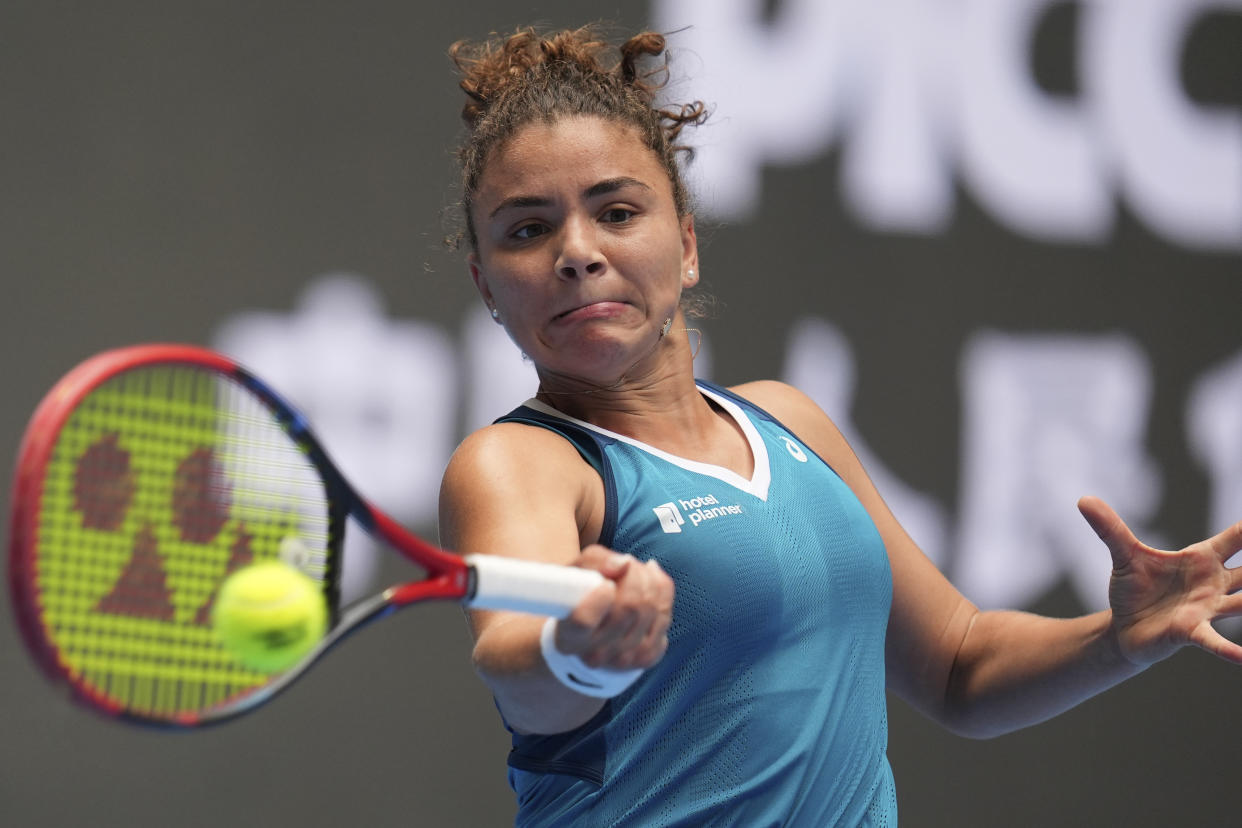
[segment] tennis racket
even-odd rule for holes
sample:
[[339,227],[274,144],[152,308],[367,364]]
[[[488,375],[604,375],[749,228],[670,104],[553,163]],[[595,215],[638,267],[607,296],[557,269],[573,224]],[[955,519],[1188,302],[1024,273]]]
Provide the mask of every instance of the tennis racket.
[[[104,352],[81,363],[54,386],[32,415],[19,452],[10,523],[10,587],[23,638],[39,663],[54,680],[68,684],[73,698],[116,718],[186,728],[227,720],[257,707],[288,686],[351,631],[398,608],[426,600],[452,600],[470,606],[564,617],[603,577],[592,571],[483,555],[463,559],[413,535],[361,497],[329,459],[302,416],[267,385],[224,355],[188,345],[142,345]],[[293,667],[274,676],[249,670],[215,639],[210,612],[220,583],[235,569],[268,558],[284,558],[320,583],[330,610],[329,630],[315,649]],[[423,576],[342,609],[338,605],[345,520],[350,517],[420,568]]]

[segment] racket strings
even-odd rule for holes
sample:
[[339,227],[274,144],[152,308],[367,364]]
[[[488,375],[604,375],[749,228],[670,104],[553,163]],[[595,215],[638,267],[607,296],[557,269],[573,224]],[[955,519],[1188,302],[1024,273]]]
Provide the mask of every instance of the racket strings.
[[264,685],[271,677],[246,670],[216,640],[209,621],[216,591],[226,574],[257,559],[279,556],[282,541],[293,535],[309,554],[297,563],[316,579],[326,577],[330,530],[328,501],[320,475],[261,400],[230,377],[200,368],[162,365],[131,369],[98,386],[80,402],[59,432],[41,494],[35,569],[45,631],[69,674],[108,702],[125,710],[163,718],[204,709]]

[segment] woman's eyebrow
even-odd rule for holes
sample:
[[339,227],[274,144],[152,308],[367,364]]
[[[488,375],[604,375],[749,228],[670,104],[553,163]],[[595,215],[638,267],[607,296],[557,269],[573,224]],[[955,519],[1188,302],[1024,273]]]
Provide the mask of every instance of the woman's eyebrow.
[[489,218],[495,217],[499,213],[506,209],[548,206],[552,202],[549,198],[540,196],[524,195],[516,195],[502,200],[498,206],[489,214]]
[[609,193],[628,187],[635,186],[647,190],[651,189],[646,183],[634,178],[624,176],[601,181],[587,188],[584,192],[585,197],[590,198]]
[[[583,190],[584,197],[588,199],[615,192],[628,187],[638,187],[645,190],[651,190],[650,186],[638,179],[626,176],[602,180]],[[489,213],[489,218],[494,217],[501,212],[508,209],[512,209],[549,206],[553,201],[545,196],[526,195],[514,195],[503,200]]]

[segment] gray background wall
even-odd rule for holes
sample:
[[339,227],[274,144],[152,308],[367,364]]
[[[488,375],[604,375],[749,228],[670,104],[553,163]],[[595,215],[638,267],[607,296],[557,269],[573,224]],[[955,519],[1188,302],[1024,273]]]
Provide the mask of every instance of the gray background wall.
[[[451,41],[535,21],[565,26],[604,17],[636,29],[650,20],[645,4],[468,2],[425,8],[387,1],[211,4],[122,2],[77,5],[17,1],[0,7],[0,337],[6,392],[0,403],[0,461],[11,468],[25,419],[47,387],[77,360],[106,347],[156,339],[209,343],[224,319],[247,308],[287,312],[308,280],[332,270],[365,274],[393,316],[454,325],[475,300],[457,255],[443,249],[444,208],[452,202],[459,99],[445,50]],[[1154,391],[1144,446],[1162,469],[1164,485],[1149,524],[1162,537],[1184,543],[1208,534],[1211,482],[1186,445],[1185,404],[1196,377],[1239,352],[1242,262],[1238,249],[1196,250],[1159,237],[1123,207],[1110,238],[1092,245],[1030,241],[1003,227],[958,184],[955,215],[942,234],[881,232],[861,223],[839,198],[840,153],[831,146],[804,163],[765,169],[761,213],[740,221],[704,220],[700,227],[703,273],[724,308],[708,323],[715,379],[727,383],[780,374],[788,326],[808,312],[831,320],[852,344],[859,378],[852,411],[870,446],[899,478],[953,510],[960,488],[960,354],[977,331],[1124,333],[1150,358]],[[500,825],[512,820],[513,804],[504,779],[506,740],[488,696],[469,670],[465,625],[454,608],[430,606],[370,628],[334,654],[284,697],[244,720],[207,732],[169,733],[125,728],[69,705],[27,659],[7,611],[0,624],[0,821],[14,825]],[[1237,819],[1230,771],[1240,756],[1232,713],[1242,674],[1202,653],[1188,651],[1053,722],[990,742],[964,742],[941,732],[894,701],[890,748],[904,820],[912,825],[1234,824]],[[1242,29],[1236,9],[1219,14],[1185,65],[1192,91],[1236,113],[1242,102]],[[1037,56],[1051,77],[1072,77],[1073,4],[1055,4]],[[1070,615],[1084,609],[1077,593],[1061,581],[1030,604],[1035,610]],[[400,576],[400,566],[386,563],[376,581]],[[756,13],[780,14],[779,3],[756,3]]]

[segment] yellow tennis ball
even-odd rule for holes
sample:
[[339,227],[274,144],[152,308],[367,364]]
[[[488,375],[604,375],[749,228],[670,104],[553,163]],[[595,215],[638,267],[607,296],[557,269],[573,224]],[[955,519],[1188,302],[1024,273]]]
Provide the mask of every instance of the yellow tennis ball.
[[228,577],[221,586],[213,610],[213,624],[219,638],[242,664],[259,672],[274,673],[291,667],[310,651],[325,633],[327,621],[327,608],[321,585],[294,567],[280,560],[270,560],[243,567]]

